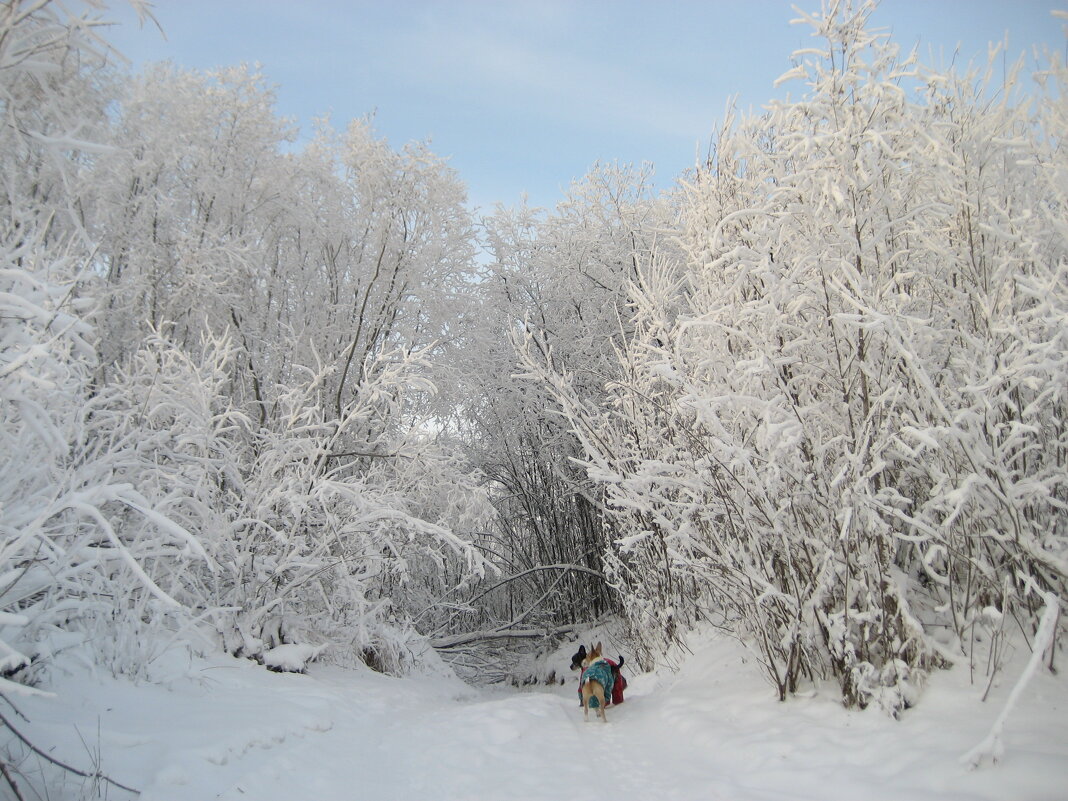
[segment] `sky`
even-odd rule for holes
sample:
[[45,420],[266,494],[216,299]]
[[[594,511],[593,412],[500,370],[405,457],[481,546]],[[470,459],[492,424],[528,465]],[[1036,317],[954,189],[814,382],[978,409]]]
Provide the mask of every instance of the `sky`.
[[[428,141],[434,153],[447,158],[467,185],[470,204],[489,212],[496,202],[553,207],[595,162],[653,163],[658,188],[666,188],[704,153],[732,98],[742,110],[759,110],[769,99],[803,91],[799,84],[773,85],[791,66],[790,53],[813,42],[807,26],[789,24],[797,15],[792,6],[818,11],[819,0],[474,0],[156,0],[152,11],[164,33],[151,23],[141,27],[129,6],[115,0],[105,17],[117,22],[107,36],[136,69],[147,62],[170,60],[181,67],[200,70],[243,63],[256,64],[276,90],[278,114],[295,119],[307,136],[315,119],[328,114],[336,129],[373,112],[375,128],[395,149],[410,141]],[[1064,23],[1050,16],[1051,8],[1068,8],[1067,0],[884,0],[871,17],[873,26],[887,29],[903,50],[917,45],[928,63],[948,62],[959,48],[958,62],[986,56],[988,43],[1006,41],[1012,57],[1041,44],[1065,57]]]

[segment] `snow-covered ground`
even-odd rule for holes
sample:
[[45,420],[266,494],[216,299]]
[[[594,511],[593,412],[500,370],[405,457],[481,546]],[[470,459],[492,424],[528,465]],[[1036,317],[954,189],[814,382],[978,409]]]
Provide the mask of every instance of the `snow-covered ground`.
[[[20,727],[59,757],[84,769],[96,762],[111,778],[140,789],[143,801],[398,799],[509,799],[552,799],[781,801],[797,799],[1056,801],[1068,798],[1068,681],[1045,670],[1036,675],[1006,725],[1006,755],[1000,763],[968,771],[958,759],[989,730],[1017,676],[1011,670],[984,705],[972,701],[983,689],[969,685],[967,666],[934,676],[920,705],[897,723],[878,711],[845,711],[827,690],[779,705],[753,664],[733,641],[711,637],[698,641],[680,670],[631,676],[626,704],[608,710],[608,723],[583,722],[573,682],[548,688],[478,690],[443,676],[397,679],[370,672],[314,664],[307,675],[271,673],[250,662],[225,658],[172,660],[156,670],[159,683],[138,684],[90,674],[86,668],[53,671],[54,698],[23,698],[17,704],[30,720]],[[87,788],[71,783],[57,797],[78,798]],[[555,658],[560,673],[567,673],[569,648]],[[111,786],[104,798],[131,797]],[[36,757],[20,765],[32,772]]]

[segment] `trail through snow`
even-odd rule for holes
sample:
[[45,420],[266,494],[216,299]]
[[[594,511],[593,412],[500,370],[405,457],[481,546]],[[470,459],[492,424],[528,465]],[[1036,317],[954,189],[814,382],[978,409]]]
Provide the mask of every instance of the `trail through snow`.
[[[970,772],[957,759],[982,736],[999,710],[999,697],[984,705],[962,699],[979,691],[967,684],[967,670],[937,675],[922,704],[896,723],[877,711],[846,711],[827,693],[778,704],[742,651],[731,641],[710,640],[678,671],[632,676],[626,704],[608,710],[609,722],[583,721],[574,683],[531,691],[473,689],[447,678],[395,679],[369,672],[314,665],[309,675],[274,674],[246,661],[222,659],[168,666],[174,676],[161,684],[139,685],[77,673],[55,674],[55,699],[27,698],[28,732],[72,762],[85,762],[98,751],[106,774],[141,789],[143,801],[398,799],[546,801],[582,797],[628,800],[747,801],[930,800],[1051,801],[1068,797],[1068,748],[1065,680],[1044,672],[1006,726],[1007,752],[1002,763]],[[77,798],[84,785],[67,785],[61,797]],[[128,797],[110,787],[108,799]]]

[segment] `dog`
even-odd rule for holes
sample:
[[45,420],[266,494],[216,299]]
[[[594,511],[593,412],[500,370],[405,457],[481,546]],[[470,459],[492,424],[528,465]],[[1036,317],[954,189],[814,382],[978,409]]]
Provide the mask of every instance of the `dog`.
[[602,721],[607,722],[605,709],[606,705],[605,685],[610,685],[613,680],[611,668],[601,654],[602,645],[598,642],[581,662],[582,672],[580,679],[580,689],[584,713],[584,720],[588,722],[588,714],[591,706],[596,709]]
[[[608,705],[618,705],[624,702],[623,693],[627,686],[626,678],[620,673],[625,661],[624,657],[620,655],[617,662],[606,658],[605,662],[612,668],[614,683],[611,695],[607,700]],[[572,671],[581,670],[583,661],[587,658],[587,651],[585,645],[580,644],[578,651],[573,655],[570,668]]]
[[597,710],[603,722],[607,722],[605,708],[611,704],[623,703],[623,691],[627,681],[618,673],[624,662],[622,655],[617,663],[602,656],[602,644],[598,643],[587,653],[585,645],[580,645],[579,651],[572,658],[572,670],[581,669],[579,692],[581,704],[584,710],[584,720],[588,721],[588,712],[591,707]]
[[580,644],[578,651],[573,655],[570,668],[573,671],[580,669],[582,666],[582,661],[586,659],[587,655],[585,644]]

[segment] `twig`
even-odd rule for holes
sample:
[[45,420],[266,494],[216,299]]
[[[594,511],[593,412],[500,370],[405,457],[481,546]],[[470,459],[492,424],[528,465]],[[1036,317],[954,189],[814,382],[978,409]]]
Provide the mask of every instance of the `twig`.
[[14,779],[8,771],[8,766],[0,759],[0,773],[13,792],[17,801],[25,801]]
[[[98,770],[94,773],[90,773],[79,770],[61,761],[38,748],[13,726],[4,715],[0,712],[0,722],[5,726],[28,748],[33,752],[50,763],[72,774],[85,778],[100,779],[120,789],[136,795],[140,795],[140,791],[122,784],[112,779]],[[5,778],[10,779],[4,770]]]
[[548,570],[561,570],[587,573],[605,581],[605,576],[600,572],[580,565],[562,564],[539,565],[505,578],[493,585],[467,601],[469,605],[480,599],[497,588],[533,573]]
[[29,723],[29,720],[15,705],[5,694],[0,693],[0,698],[10,706],[16,715],[24,721]]

